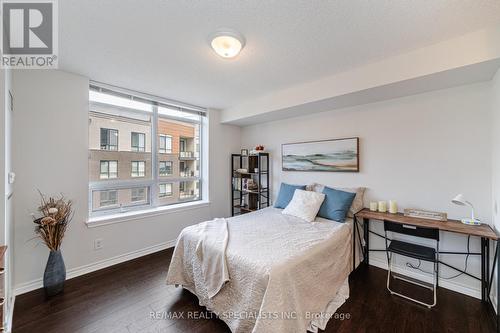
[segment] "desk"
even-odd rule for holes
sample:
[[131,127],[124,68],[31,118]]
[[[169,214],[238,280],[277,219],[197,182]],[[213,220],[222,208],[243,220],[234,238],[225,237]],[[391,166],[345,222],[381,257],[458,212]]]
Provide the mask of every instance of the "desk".
[[[366,208],[355,214],[355,219],[353,231],[353,267],[355,267],[356,235],[357,231],[357,220],[363,219],[363,234],[365,243],[362,247],[365,265],[369,263],[369,251],[386,251],[378,249],[369,249],[369,233],[373,233],[385,239],[385,237],[375,232],[369,230],[370,220],[386,221],[408,225],[439,229],[440,231],[457,233],[469,236],[481,237],[481,253],[476,253],[458,252],[440,251],[440,254],[477,255],[481,255],[481,279],[475,276],[443,262],[439,260],[439,263],[449,267],[481,281],[481,298],[483,302],[493,305],[489,296],[493,274],[495,264],[500,265],[500,256],[498,256],[499,247],[498,236],[495,232],[489,225],[485,224],[477,226],[466,225],[457,220],[438,221],[404,216],[402,213],[393,214],[389,213],[373,212]],[[490,278],[489,247],[489,240],[497,241],[495,256],[492,273]],[[497,288],[497,302],[500,302],[500,288]],[[497,331],[499,331],[500,325],[500,316],[497,316]],[[497,274],[498,278],[497,285],[500,285],[500,274]],[[500,309],[500,304],[497,304],[497,309]]]

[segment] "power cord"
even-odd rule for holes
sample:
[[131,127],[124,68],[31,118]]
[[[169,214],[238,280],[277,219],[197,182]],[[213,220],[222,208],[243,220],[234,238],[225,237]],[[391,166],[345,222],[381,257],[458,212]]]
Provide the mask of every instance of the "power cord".
[[[470,235],[468,235],[467,244],[467,254],[465,258],[464,271],[450,277],[446,277],[438,276],[441,278],[446,280],[453,279],[462,275],[467,271],[468,265],[468,261],[470,254]],[[406,261],[406,266],[413,269],[429,274],[433,274],[432,272],[428,272],[420,268],[421,264],[421,260],[419,258],[418,260],[418,264],[416,265],[411,264],[413,263],[407,262]]]

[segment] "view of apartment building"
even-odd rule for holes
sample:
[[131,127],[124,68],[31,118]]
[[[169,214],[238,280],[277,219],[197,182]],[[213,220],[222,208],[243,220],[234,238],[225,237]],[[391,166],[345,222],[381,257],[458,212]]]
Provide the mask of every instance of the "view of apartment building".
[[[157,205],[165,205],[188,201],[196,200],[200,197],[199,176],[199,124],[169,119],[158,118],[156,143],[152,141],[152,129],[151,116],[146,115],[142,116],[132,115],[125,112],[118,114],[111,114],[91,111],[89,115],[89,172],[90,182],[95,184],[104,185],[105,189],[91,190],[92,211],[96,211],[131,207],[150,204],[153,199]],[[157,154],[157,166],[152,165],[152,154]]]

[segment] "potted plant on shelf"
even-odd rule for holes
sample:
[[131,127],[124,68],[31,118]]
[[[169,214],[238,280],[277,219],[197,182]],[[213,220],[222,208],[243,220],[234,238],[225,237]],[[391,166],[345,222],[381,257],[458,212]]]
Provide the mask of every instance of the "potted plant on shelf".
[[44,274],[43,283],[46,295],[51,296],[55,295],[63,291],[66,277],[66,270],[60,248],[63,240],[66,229],[73,216],[72,204],[72,200],[66,200],[62,194],[59,198],[49,197],[47,200],[44,195],[40,192],[41,200],[38,211],[42,216],[33,220],[36,225],[35,230],[36,235],[43,241],[50,251]]
[[257,155],[259,153],[264,152],[264,146],[262,145],[258,145],[252,150],[251,150],[250,154],[253,155]]

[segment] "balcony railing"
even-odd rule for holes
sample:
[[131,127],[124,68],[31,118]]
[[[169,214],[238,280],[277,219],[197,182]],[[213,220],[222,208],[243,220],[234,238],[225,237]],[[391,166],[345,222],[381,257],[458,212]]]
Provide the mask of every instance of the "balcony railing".
[[194,190],[189,190],[191,191],[181,191],[179,195],[179,199],[182,200],[186,200],[195,198],[197,195]]
[[185,169],[180,171],[180,176],[183,177],[194,177],[194,171],[193,171],[189,169]]
[[188,151],[180,151],[179,154],[179,158],[182,159],[193,159],[198,157],[198,154],[196,152]]

